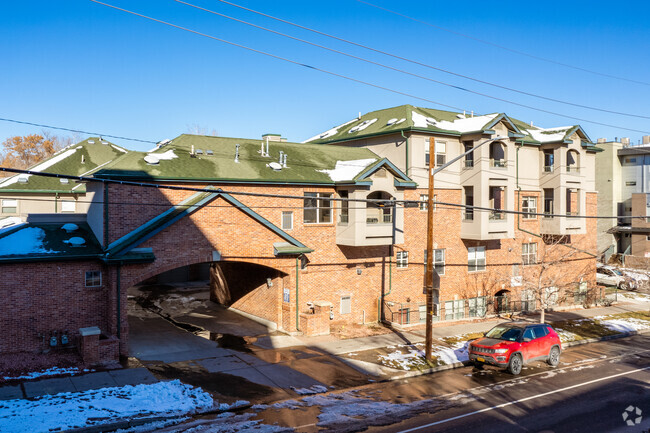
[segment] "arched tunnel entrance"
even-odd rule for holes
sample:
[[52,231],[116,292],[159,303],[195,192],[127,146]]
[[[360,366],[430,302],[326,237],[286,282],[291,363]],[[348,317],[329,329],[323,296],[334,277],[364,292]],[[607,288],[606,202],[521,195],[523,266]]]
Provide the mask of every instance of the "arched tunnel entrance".
[[251,344],[276,334],[278,315],[276,298],[280,296],[280,282],[287,275],[273,268],[249,262],[230,262],[222,261],[194,264],[164,271],[127,289],[127,311],[129,326],[129,356],[135,358],[140,362],[181,362],[212,357],[221,353],[225,349],[249,353]]

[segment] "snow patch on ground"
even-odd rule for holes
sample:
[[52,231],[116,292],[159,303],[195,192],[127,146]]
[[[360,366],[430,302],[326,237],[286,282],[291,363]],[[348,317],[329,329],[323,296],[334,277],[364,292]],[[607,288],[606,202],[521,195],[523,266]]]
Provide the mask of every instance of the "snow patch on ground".
[[212,408],[213,404],[212,397],[201,389],[184,384],[177,380],[133,386],[115,387],[80,392],[41,396],[31,400],[23,399],[0,401],[0,430],[4,433],[32,433],[47,432],[54,429],[64,430],[114,422],[119,419],[191,413]]
[[219,414],[216,421],[211,421],[209,425],[204,425],[182,430],[186,433],[225,433],[248,432],[273,433],[294,432],[293,428],[279,426],[275,425],[261,424],[261,420],[251,420],[250,418],[256,415],[252,413],[240,414],[237,415],[230,413]]
[[564,330],[560,328],[554,328],[556,332],[560,338],[561,342],[564,343],[574,341],[580,340],[580,336],[576,334],[569,331]]
[[[425,351],[418,348],[422,345],[420,344],[414,346],[408,345],[403,345],[393,346],[398,350],[384,355],[379,355],[379,361],[384,365],[393,368],[404,370],[413,370],[428,366],[425,360]],[[468,341],[460,341],[448,347],[437,345],[432,345],[432,356],[437,359],[439,365],[448,365],[461,362],[468,361]]]
[[6,380],[29,380],[46,376],[59,375],[69,375],[73,376],[77,374],[89,372],[94,370],[85,369],[81,370],[76,367],[65,368],[53,367],[39,372],[32,372],[25,375],[15,377],[7,376],[2,377]]
[[328,388],[324,386],[320,385],[315,385],[309,388],[296,388],[292,386],[291,389],[293,390],[300,395],[308,395],[313,394],[324,393],[328,391]]
[[596,367],[592,364],[590,365],[584,365],[580,366],[570,369],[570,371],[578,371],[586,369],[590,369]]
[[336,182],[341,181],[351,180],[370,164],[376,161],[376,159],[363,159],[359,160],[337,161],[334,169],[330,170],[318,170],[316,171],[328,174],[332,181]]
[[600,316],[593,318],[601,324],[612,330],[622,333],[629,332],[637,331],[646,329],[650,329],[650,322],[645,320],[635,318],[609,319],[605,316]]

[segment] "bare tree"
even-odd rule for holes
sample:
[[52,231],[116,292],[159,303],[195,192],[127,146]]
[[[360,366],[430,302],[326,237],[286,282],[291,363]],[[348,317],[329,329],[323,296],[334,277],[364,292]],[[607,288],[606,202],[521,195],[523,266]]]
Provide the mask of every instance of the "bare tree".
[[[532,294],[539,306],[541,323],[545,322],[545,313],[548,308],[565,301],[569,295],[582,288],[586,288],[589,282],[595,274],[595,257],[575,245],[578,243],[570,243],[568,236],[543,236],[538,243],[529,243],[525,254],[522,272],[522,288]],[[535,245],[533,253],[530,245]]]

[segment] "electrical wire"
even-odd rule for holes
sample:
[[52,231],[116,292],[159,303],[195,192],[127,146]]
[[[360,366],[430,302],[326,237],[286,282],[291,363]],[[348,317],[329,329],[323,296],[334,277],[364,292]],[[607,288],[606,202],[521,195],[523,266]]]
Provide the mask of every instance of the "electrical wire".
[[[422,203],[428,202],[417,200],[393,200],[346,198],[330,196],[326,197],[302,195],[276,194],[216,189],[169,185],[153,182],[149,183],[145,182],[77,176],[25,170],[0,167],[0,171],[48,177],[68,179],[87,182],[96,182],[108,184],[115,184],[171,190],[216,193],[245,196],[304,200],[350,202],[357,202],[377,204],[383,207],[390,207],[399,205],[406,206],[412,205],[414,207]],[[610,219],[647,218],[647,216],[609,216],[587,215],[568,215],[509,210],[462,204],[436,201],[435,204],[475,211],[481,211],[515,215],[538,216],[550,218],[597,219]],[[317,208],[306,206],[302,208]]]
[[[224,0],[216,0],[218,1],[274,20],[336,40],[400,60],[472,81],[520,94],[553,102],[591,110],[624,116],[646,119],[650,119],[650,116],[646,116],[616,111],[575,103],[520,90],[455,72],[418,61],[336,36],[298,24],[249,8]],[[342,52],[269,29],[250,23],[180,0],[174,1],[251,26],[289,38],[357,59],[387,68],[454,88],[516,105],[520,104],[481,93],[418,75]],[[535,108],[521,104],[526,108]]]
[[[397,90],[358,79],[321,68],[306,64],[233,42],[184,27],[109,4],[96,0],[89,0],[95,3],[108,7],[162,24],[208,38],[256,53],[304,67],[361,84],[393,93],[428,102],[438,105],[457,110],[463,110],[460,108]],[[588,123],[642,133],[646,134],[650,132],[590,120],[574,116],[567,115],[526,105],[513,102],[504,99],[494,98],[504,102],[514,104],[541,112]]]
[[460,36],[485,44],[520,55],[561,66],[600,76],[643,85],[650,86],[650,83],[604,73],[565,63],[517,50],[482,39],[439,26],[417,18],[412,17],[396,11],[383,7],[374,4],[364,0],[355,0],[359,2],[370,6],[425,25],[453,34]]
[[116,139],[120,139],[130,141],[148,143],[156,144],[158,142],[152,141],[126,137],[103,134],[95,132],[91,132],[75,129],[54,126],[36,123],[5,118],[0,118],[0,121],[22,124],[40,127],[51,129],[67,131],[68,132],[73,132],[90,135],[94,135],[102,137],[107,137]]

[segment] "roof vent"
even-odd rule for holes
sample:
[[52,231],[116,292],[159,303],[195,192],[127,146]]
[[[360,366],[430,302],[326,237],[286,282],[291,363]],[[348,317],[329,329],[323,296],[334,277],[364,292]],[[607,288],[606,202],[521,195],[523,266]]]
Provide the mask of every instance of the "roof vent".
[[272,162],[268,164],[269,167],[275,171],[279,171],[282,169],[282,165],[276,162]]
[[153,155],[147,155],[144,157],[144,161],[148,164],[151,165],[155,165],[159,164],[159,158]]
[[73,237],[69,239],[64,241],[63,242],[68,244],[74,247],[79,247],[85,245],[86,243],[85,239],[84,239],[80,237]]
[[234,161],[235,163],[239,163],[239,154],[240,144],[238,143],[237,142],[235,146],[236,148],[235,153],[235,157]]
[[59,180],[61,184],[69,184],[69,179],[65,178],[60,178]]
[[72,223],[65,223],[61,228],[68,233],[78,230],[79,227],[76,224]]
[[197,155],[201,155],[203,154],[203,150],[201,149],[196,149],[196,153]]
[[88,142],[87,140],[88,144],[93,144],[96,142],[93,140],[88,140]]
[[17,179],[18,182],[21,183],[26,184],[28,181],[28,176],[26,175],[20,175]]
[[214,154],[213,150],[206,150],[206,155],[209,156],[213,156]]

